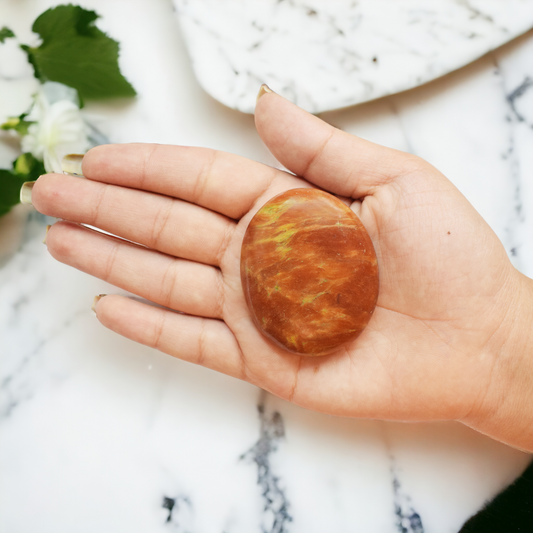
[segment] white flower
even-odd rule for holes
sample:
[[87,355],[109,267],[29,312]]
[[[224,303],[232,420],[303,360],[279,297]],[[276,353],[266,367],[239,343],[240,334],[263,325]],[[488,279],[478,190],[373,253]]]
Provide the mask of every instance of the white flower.
[[61,172],[61,161],[64,156],[70,153],[84,153],[91,147],[88,138],[88,128],[80,112],[78,96],[76,90],[56,82],[46,82],[36,95],[33,106],[25,120],[36,122],[29,127],[27,135],[22,138],[22,152],[31,152],[33,156],[42,161],[47,172]]

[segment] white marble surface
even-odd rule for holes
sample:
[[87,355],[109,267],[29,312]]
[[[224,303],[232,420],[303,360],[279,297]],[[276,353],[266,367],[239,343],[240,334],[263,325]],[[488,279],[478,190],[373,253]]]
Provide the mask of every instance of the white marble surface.
[[[0,221],[0,531],[8,533],[180,532],[197,533],[301,532],[318,531],[381,533],[455,533],[472,513],[522,471],[531,458],[454,423],[406,424],[334,418],[306,411],[264,394],[249,385],[182,362],[116,336],[98,323],[89,309],[94,295],[118,290],[52,260],[42,243],[47,219],[21,207]],[[533,277],[533,32],[468,67],[418,89],[350,109],[323,114],[323,118],[345,130],[389,146],[414,152],[439,167],[464,193],[498,233],[516,266]],[[115,142],[144,141],[208,146],[237,153],[270,164],[276,164],[256,134],[252,117],[229,109],[205,94],[196,80],[169,0],[87,0],[82,3],[104,15],[100,25],[122,42],[122,69],[140,93],[136,103],[87,105],[87,115]],[[14,48],[6,57],[0,49],[0,118],[27,105],[32,88],[31,70],[18,64]],[[30,21],[53,2],[49,0],[0,0],[0,24],[7,24],[28,42]],[[0,165],[7,165],[16,148],[1,143]]]
[[267,83],[277,92],[313,113],[336,109],[374,99],[418,86],[463,66],[533,27],[533,0],[338,0],[327,2],[323,0],[195,0],[174,0],[195,72],[204,90],[229,107],[253,114],[257,85]]

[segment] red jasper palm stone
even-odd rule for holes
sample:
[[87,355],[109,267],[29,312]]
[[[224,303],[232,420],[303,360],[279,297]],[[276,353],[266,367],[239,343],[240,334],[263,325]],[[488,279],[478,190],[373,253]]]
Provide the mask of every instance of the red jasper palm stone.
[[358,217],[347,206],[330,194],[314,189],[294,189],[279,195],[267,202],[253,217],[244,236],[241,255],[241,279],[246,301],[257,327],[268,337],[289,351],[307,355],[320,355],[331,352],[360,334],[370,320],[376,304],[379,284],[377,259],[371,239]]

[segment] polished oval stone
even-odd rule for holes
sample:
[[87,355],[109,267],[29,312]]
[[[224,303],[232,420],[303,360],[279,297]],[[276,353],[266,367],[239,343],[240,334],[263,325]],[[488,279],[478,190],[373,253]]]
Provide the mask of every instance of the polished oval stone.
[[293,189],[279,195],[267,202],[254,216],[245,233],[241,254],[241,277],[244,294],[252,316],[258,328],[268,337],[289,351],[307,355],[320,355],[328,353],[358,336],[370,320],[376,304],[378,292],[378,265],[372,242],[361,221],[346,205],[330,194],[314,189]]

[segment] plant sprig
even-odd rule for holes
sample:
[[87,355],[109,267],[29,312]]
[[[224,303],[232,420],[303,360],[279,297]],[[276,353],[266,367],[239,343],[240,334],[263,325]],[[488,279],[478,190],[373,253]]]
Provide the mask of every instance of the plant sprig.
[[39,161],[30,153],[24,153],[14,161],[12,170],[4,169],[0,169],[0,216],[6,214],[15,204],[19,203],[20,190],[24,182],[36,180],[39,176],[45,173],[45,169],[43,163]]
[[[67,4],[48,9],[39,16],[33,24],[32,29],[40,38],[40,44],[33,46],[20,44],[33,68],[35,77],[43,84],[47,82],[57,82],[72,88],[78,92],[79,101],[123,97],[133,97],[137,92],[121,73],[118,63],[119,51],[119,43],[108,36],[94,24],[100,16],[95,12],[72,4]],[[12,206],[19,202],[19,191],[23,182],[35,180],[46,171],[42,159],[41,152],[24,153],[14,161],[12,169],[0,169],[0,216],[8,212]],[[21,140],[28,136],[30,128],[37,122],[30,120],[26,120],[27,112],[17,117],[10,117],[0,128],[14,132]],[[16,36],[10,28],[4,26],[0,31],[0,44]]]
[[13,38],[16,36],[15,35],[12,30],[5,26],[0,29],[0,43],[4,43],[7,38]]

